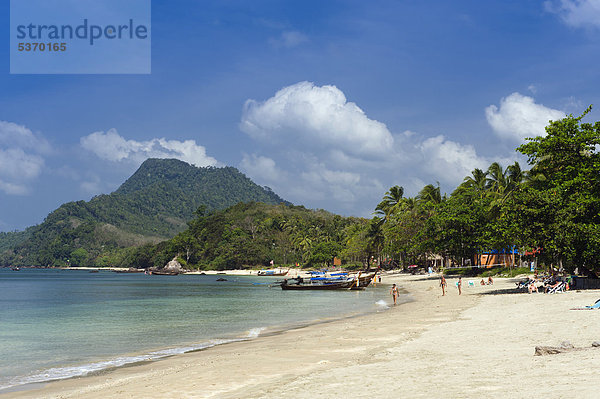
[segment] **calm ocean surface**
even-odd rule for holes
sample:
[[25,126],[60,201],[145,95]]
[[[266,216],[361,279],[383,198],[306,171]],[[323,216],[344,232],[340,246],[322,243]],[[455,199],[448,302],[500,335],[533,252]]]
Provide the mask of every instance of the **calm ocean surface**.
[[[82,271],[23,269],[16,271],[0,268],[0,390],[24,384],[83,375],[109,368],[209,347],[232,341],[250,339],[262,334],[288,329],[295,326],[385,309],[391,300],[387,286],[370,287],[364,291],[282,291],[279,287],[269,288],[266,282],[280,280],[272,277],[195,275],[153,276],[141,273],[122,274],[106,271],[95,273]],[[227,282],[216,282],[219,277],[227,278]]]

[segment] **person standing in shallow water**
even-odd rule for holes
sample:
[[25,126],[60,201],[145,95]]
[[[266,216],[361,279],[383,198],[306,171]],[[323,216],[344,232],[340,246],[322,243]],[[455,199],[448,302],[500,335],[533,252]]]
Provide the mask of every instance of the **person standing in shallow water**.
[[442,295],[445,296],[445,291],[447,283],[445,278],[443,274],[442,273],[440,281],[440,285],[442,289]]
[[398,293],[398,289],[396,285],[397,284],[393,284],[391,291],[392,292],[390,292],[393,297],[394,306],[395,305],[397,304],[397,298],[399,294]]

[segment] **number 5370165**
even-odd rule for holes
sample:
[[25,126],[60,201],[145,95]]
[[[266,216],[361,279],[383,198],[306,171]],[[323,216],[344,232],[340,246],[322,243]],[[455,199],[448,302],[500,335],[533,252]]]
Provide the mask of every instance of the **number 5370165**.
[[24,51],[28,52],[33,51],[53,51],[57,52],[61,51],[66,51],[67,49],[66,43],[53,43],[49,42],[49,43],[26,42],[18,43],[18,51]]

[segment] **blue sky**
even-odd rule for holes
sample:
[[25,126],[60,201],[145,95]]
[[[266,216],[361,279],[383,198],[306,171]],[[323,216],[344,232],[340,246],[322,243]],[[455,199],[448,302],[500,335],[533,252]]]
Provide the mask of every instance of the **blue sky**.
[[[542,133],[546,121],[581,112],[590,104],[599,104],[600,0],[518,1],[213,1],[152,1],[152,74],[146,75],[9,75],[9,23],[0,24],[0,56],[3,61],[0,76],[0,231],[11,231],[42,222],[45,216],[63,203],[113,191],[148,157],[175,157],[197,165],[231,165],[295,203],[348,215],[368,216],[388,188],[395,183],[404,186],[408,195],[415,195],[423,185],[438,182],[449,193],[475,167],[485,168],[492,162],[525,161],[513,151],[525,138]],[[0,12],[7,23],[10,5],[3,1]],[[599,120],[597,108],[587,119]]]

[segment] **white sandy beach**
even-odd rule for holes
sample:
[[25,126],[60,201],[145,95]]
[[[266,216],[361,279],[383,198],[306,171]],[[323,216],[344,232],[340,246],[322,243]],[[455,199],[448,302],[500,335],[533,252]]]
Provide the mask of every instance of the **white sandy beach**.
[[[395,282],[410,291],[414,301],[380,313],[305,327],[271,336],[260,337],[249,342],[238,342],[145,364],[117,369],[99,375],[54,382],[37,389],[3,394],[0,398],[324,398],[396,397],[417,398],[500,398],[504,397],[597,398],[600,384],[600,348],[591,348],[592,341],[600,341],[600,311],[574,311],[569,308],[591,304],[600,298],[600,291],[594,290],[551,295],[543,294],[507,294],[502,292],[515,286],[511,279],[496,279],[494,286],[464,287],[462,296],[458,296],[453,279],[449,279],[449,293],[442,298],[437,279],[423,276],[385,276],[384,283]],[[534,346],[557,346],[563,341],[569,341],[583,350],[547,356],[534,356]]]

